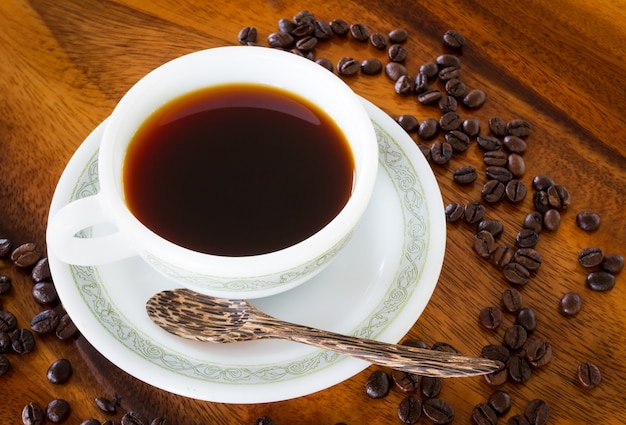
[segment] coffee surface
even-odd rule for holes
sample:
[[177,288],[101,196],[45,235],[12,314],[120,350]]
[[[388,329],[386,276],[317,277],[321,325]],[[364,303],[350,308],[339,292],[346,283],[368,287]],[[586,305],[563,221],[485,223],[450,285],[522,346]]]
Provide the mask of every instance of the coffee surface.
[[138,130],[127,150],[123,173],[123,186],[128,207],[143,224],[164,238],[192,250],[216,255],[235,256],[257,255],[282,249],[308,238],[329,223],[343,208],[351,194],[354,176],[354,160],[348,142],[336,123],[323,111],[309,102],[278,89],[249,84],[234,84],[203,89],[185,95],[166,104],[151,115]]

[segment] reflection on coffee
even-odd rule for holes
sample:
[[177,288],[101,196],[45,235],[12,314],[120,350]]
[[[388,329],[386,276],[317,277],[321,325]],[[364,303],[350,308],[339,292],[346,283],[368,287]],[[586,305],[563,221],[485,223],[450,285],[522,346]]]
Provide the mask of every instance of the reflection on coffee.
[[217,255],[241,256],[262,254],[278,250],[300,242],[320,230],[336,216],[346,203],[352,191],[354,175],[354,160],[347,140],[337,125],[324,111],[307,101],[279,89],[251,84],[230,84],[198,90],[171,101],[154,112],[139,129],[129,145],[124,164],[123,177],[124,192],[129,209],[146,226],[164,238],[192,250]]

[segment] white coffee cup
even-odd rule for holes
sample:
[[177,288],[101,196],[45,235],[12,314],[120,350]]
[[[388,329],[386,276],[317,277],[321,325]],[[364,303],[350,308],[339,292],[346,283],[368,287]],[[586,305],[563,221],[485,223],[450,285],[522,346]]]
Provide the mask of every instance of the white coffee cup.
[[[234,46],[198,51],[173,60],[157,68],[138,81],[123,97],[113,111],[106,125],[98,154],[98,171],[100,190],[98,194],[71,202],[51,217],[48,225],[47,240],[49,250],[64,263],[86,266],[96,266],[139,255],[154,269],[181,285],[208,295],[231,298],[253,298],[273,295],[295,287],[314,276],[330,263],[346,244],[369,203],[375,183],[378,163],[378,148],[373,126],[360,100],[341,79],[312,61],[290,53],[264,47]],[[286,248],[264,254],[234,257],[205,254],[176,245],[148,229],[129,210],[125,201],[122,174],[127,146],[140,126],[156,109],[178,97],[202,88],[232,83],[252,83],[278,88],[306,99],[329,115],[338,125],[350,146],[354,161],[354,180],[352,194],[343,209],[321,230],[304,240]],[[117,230],[102,236],[85,239],[76,235],[79,231],[108,222]]]

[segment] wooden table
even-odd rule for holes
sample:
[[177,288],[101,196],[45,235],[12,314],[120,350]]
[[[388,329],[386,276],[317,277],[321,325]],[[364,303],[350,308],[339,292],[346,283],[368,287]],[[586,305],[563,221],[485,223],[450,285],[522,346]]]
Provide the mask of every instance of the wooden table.
[[[534,309],[538,318],[537,334],[553,344],[553,362],[535,373],[527,384],[504,384],[514,402],[509,416],[522,412],[529,400],[542,398],[552,406],[551,424],[626,423],[626,341],[625,272],[617,276],[615,288],[605,294],[589,290],[585,284],[586,271],[576,262],[580,249],[596,245],[606,253],[626,254],[626,224],[623,201],[626,196],[626,152],[624,114],[626,107],[626,11],[619,2],[544,1],[514,2],[411,2],[389,1],[295,2],[189,1],[3,0],[0,6],[0,237],[8,237],[17,245],[31,240],[44,247],[47,212],[55,186],[68,160],[91,130],[109,115],[116,102],[137,79],[161,63],[197,49],[238,44],[237,34],[245,26],[256,26],[263,45],[281,17],[290,18],[305,7],[327,21],[338,18],[384,33],[399,27],[409,30],[407,69],[414,75],[421,64],[447,52],[441,40],[446,29],[458,29],[468,40],[462,52],[462,79],[468,86],[485,90],[488,101],[478,110],[458,109],[462,118],[479,118],[485,135],[489,117],[524,118],[533,125],[524,157],[528,168],[522,180],[530,187],[534,175],[547,174],[568,188],[572,198],[557,232],[542,231],[537,248],[543,256],[543,264],[522,290],[525,305]],[[8,354],[13,368],[0,379],[0,423],[18,423],[22,407],[33,400],[44,406],[52,399],[63,398],[71,402],[72,412],[66,423],[78,423],[90,417],[119,420],[124,412],[134,409],[152,418],[160,414],[179,424],[253,424],[256,418],[267,415],[278,424],[398,424],[397,407],[404,395],[394,388],[384,400],[368,399],[363,386],[373,367],[327,390],[296,399],[258,405],[234,405],[196,401],[158,390],[127,375],[98,354],[83,337],[63,342],[52,336],[37,336],[35,352],[25,355]],[[509,286],[498,270],[476,255],[471,246],[475,229],[465,223],[448,224],[447,249],[440,280],[429,305],[406,337],[448,342],[464,353],[479,355],[482,345],[500,342],[505,329],[514,320],[508,313],[500,329],[488,332],[478,324],[478,312],[487,305],[499,305],[501,291]],[[447,165],[432,165],[446,204],[479,200],[485,177],[482,151],[474,141],[466,153],[456,153]],[[396,95],[387,76],[359,76],[344,78],[356,91],[391,115],[412,114],[420,120],[441,115],[439,109]],[[32,299],[29,273],[5,259],[0,260],[0,273],[11,276],[14,289],[0,297],[2,308],[13,312],[24,327],[42,307]],[[455,424],[471,423],[471,409],[495,391],[481,377],[446,381],[441,396],[456,409]],[[504,221],[503,242],[512,245],[525,215],[534,209],[529,195],[522,203],[487,205],[488,216]],[[316,54],[336,61],[343,56],[385,58],[385,53],[359,41],[334,39],[319,45]],[[44,378],[48,365],[61,356],[71,360],[75,373],[67,384],[55,387]],[[602,372],[602,385],[590,391],[577,384],[576,369],[580,362],[595,362]],[[558,314],[559,298],[567,291],[579,291],[585,304],[579,315],[569,319]],[[575,215],[585,209],[599,214],[603,222],[597,232],[587,233],[576,227]],[[461,186],[452,182],[452,170],[462,165],[473,165],[480,174],[474,185]],[[93,398],[118,394],[122,403],[116,415],[108,416],[96,408]]]

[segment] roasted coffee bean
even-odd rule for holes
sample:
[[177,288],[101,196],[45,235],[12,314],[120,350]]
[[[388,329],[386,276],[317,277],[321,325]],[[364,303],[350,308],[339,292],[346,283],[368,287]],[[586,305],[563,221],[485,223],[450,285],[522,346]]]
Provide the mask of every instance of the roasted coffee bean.
[[503,267],[503,274],[506,280],[514,285],[523,286],[527,284],[529,279],[530,273],[525,267],[515,261],[511,261]]
[[331,60],[327,58],[319,58],[315,59],[315,62],[326,69],[331,72],[333,72],[334,68],[334,66]]
[[537,244],[539,239],[539,235],[534,231],[530,229],[522,229],[516,236],[516,242],[519,248],[532,248]]
[[467,90],[466,86],[463,82],[456,78],[453,78],[446,81],[445,86],[446,93],[449,95],[457,98],[462,97],[466,94]]
[[399,44],[392,44],[389,48],[387,52],[388,57],[390,61],[397,62],[401,62],[401,63],[405,61],[408,55],[408,50],[403,45]]
[[0,295],[4,294],[9,292],[9,291],[12,287],[12,280],[9,276],[5,275],[0,275]]
[[482,403],[475,406],[472,411],[472,420],[474,424],[479,425],[496,425],[498,420],[497,415],[489,405],[485,403]]
[[420,389],[424,397],[429,398],[436,398],[441,392],[443,385],[443,378],[439,377],[422,376],[421,379]]
[[489,231],[483,230],[475,234],[473,244],[474,249],[476,253],[480,256],[484,258],[489,258],[495,249],[495,241],[494,237]]
[[459,129],[462,123],[462,119],[456,112],[452,111],[452,112],[443,113],[439,121],[440,126],[441,130],[446,131],[450,131]]
[[16,329],[17,323],[17,319],[11,312],[4,310],[0,310],[0,332],[11,332]]
[[131,411],[124,414],[121,420],[121,425],[150,425],[147,419],[140,413],[135,411]]
[[366,394],[371,398],[376,399],[385,397],[389,393],[390,387],[390,379],[388,374],[383,370],[376,370],[370,374],[365,384]]
[[554,180],[550,177],[546,175],[538,175],[533,178],[532,185],[535,190],[540,191],[546,191],[549,187],[554,185],[556,184]]
[[471,224],[475,224],[481,221],[484,217],[486,213],[486,207],[481,203],[477,201],[470,201],[465,205],[464,214],[465,219],[467,223]]
[[414,81],[412,77],[408,75],[401,75],[396,81],[394,87],[395,92],[399,95],[405,97],[411,95],[414,91]]
[[68,339],[74,336],[78,331],[75,325],[68,314],[64,313],[60,318],[59,323],[55,331],[57,338],[64,340]]
[[339,36],[344,36],[348,34],[350,30],[350,25],[345,21],[341,19],[334,19],[329,22],[332,32],[333,30],[333,33]]
[[[462,166],[454,170],[453,174],[453,178],[456,183],[465,185],[466,184],[471,184],[476,180],[477,176],[477,172],[475,168],[471,166],[467,165],[466,166]],[[452,145],[454,150],[454,145],[450,144]]]
[[599,215],[590,211],[582,211],[577,214],[576,219],[576,223],[578,227],[585,231],[594,231],[598,229],[600,225],[601,221]]
[[7,332],[1,331],[0,332],[0,354],[7,353],[11,348],[11,338],[8,334]]
[[533,309],[528,307],[520,309],[516,316],[516,323],[524,328],[528,333],[532,332],[536,329],[537,323],[536,315]]
[[385,65],[385,72],[388,77],[393,81],[397,81],[400,76],[404,75],[408,75],[408,72],[405,66],[397,62],[390,62]]
[[502,303],[506,311],[510,313],[517,314],[521,309],[523,304],[522,297],[520,291],[514,288],[506,288],[502,293]]
[[506,122],[502,118],[498,117],[491,117],[488,122],[489,128],[491,132],[494,136],[499,138],[504,137],[507,133]]
[[376,32],[377,33],[372,33],[369,38],[370,43],[373,47],[377,49],[382,50],[386,49],[388,44],[386,36],[380,33]]
[[560,226],[561,220],[561,216],[558,210],[552,208],[547,210],[544,214],[543,219],[543,227],[547,230],[552,231],[556,231]]
[[430,419],[434,424],[448,424],[453,421],[455,416],[455,412],[452,406],[444,400],[436,398],[432,398],[424,401],[422,405],[422,410],[424,415]]
[[533,367],[540,367],[544,366],[549,363],[552,359],[553,355],[552,348],[551,344],[542,339],[537,337],[532,339],[528,344],[526,348],[526,357],[527,359]]
[[352,76],[356,75],[359,71],[361,67],[360,63],[356,59],[349,57],[343,57],[338,61],[337,66],[337,73],[343,76]]
[[539,399],[534,399],[528,403],[525,409],[525,416],[529,423],[533,425],[546,425],[548,422],[551,413],[551,409],[548,403],[543,400]]
[[581,250],[578,255],[578,261],[580,265],[586,268],[594,268],[601,265],[604,257],[603,251],[597,247],[586,247]]
[[295,23],[299,25],[303,23],[312,23],[315,19],[315,14],[309,11],[310,10],[303,9],[298,12],[294,15],[293,20]]
[[425,341],[417,339],[407,339],[400,344],[404,345],[417,348],[429,349],[428,345]]
[[582,298],[578,293],[574,292],[568,292],[561,297],[559,304],[559,311],[562,315],[567,316],[574,316],[579,313],[582,308]]
[[284,32],[290,33],[295,29],[296,25],[292,20],[285,18],[280,18],[277,25],[279,31]]
[[238,34],[238,40],[241,44],[245,45],[249,43],[255,43],[257,40],[257,35],[258,33],[256,28],[247,26],[243,28],[242,28]]
[[440,70],[438,74],[438,78],[442,81],[448,81],[452,79],[459,79],[461,75],[461,69],[455,66],[449,66]]
[[397,410],[398,416],[401,422],[405,424],[413,424],[417,423],[421,415],[422,408],[421,403],[418,397],[412,395],[403,399],[400,403]]
[[542,261],[542,257],[539,252],[532,248],[519,248],[515,253],[513,259],[516,262],[522,265],[529,270],[535,270],[540,267]]
[[[521,138],[516,136],[508,135],[503,138],[503,145],[509,152],[514,153],[521,155],[524,154],[527,148],[527,143]],[[505,133],[506,133],[506,128],[504,129]]]
[[69,360],[65,359],[58,359],[51,364],[47,371],[47,378],[51,383],[56,384],[62,384],[68,381],[72,375],[73,369]]
[[445,352],[452,353],[460,353],[456,348],[449,343],[441,341],[437,341],[432,345],[431,349],[435,351]]
[[486,382],[490,385],[495,386],[500,386],[507,382],[508,376],[508,371],[506,367],[500,370],[489,374],[483,375]]
[[34,266],[31,272],[31,277],[34,283],[37,283],[43,281],[51,281],[51,274],[49,266],[48,258],[44,257],[37,262]]
[[469,118],[464,120],[461,127],[462,131],[470,137],[475,137],[480,133],[481,127],[480,122],[478,119],[474,118]]
[[39,425],[45,423],[45,414],[43,409],[38,403],[34,402],[30,402],[23,408],[21,416],[24,425]]
[[10,362],[8,358],[2,354],[0,354],[0,377],[1,377],[7,373],[11,367],[11,366]]
[[529,229],[539,234],[543,229],[543,215],[536,211],[534,211],[529,213],[525,216],[523,224],[525,228]]
[[268,43],[270,47],[285,49],[290,49],[294,44],[294,37],[290,33],[284,32],[280,32],[271,33],[268,37]]
[[32,352],[35,346],[35,340],[33,335],[31,331],[23,328],[19,328],[14,331],[11,338],[11,344],[14,352],[21,354],[26,354]]
[[420,67],[419,73],[420,71],[420,73],[425,75],[428,79],[432,79],[436,77],[437,77],[439,70],[439,66],[434,62],[424,62]]
[[393,30],[388,33],[389,40],[393,43],[394,43],[400,44],[406,42],[408,38],[408,32],[406,29],[402,28],[398,28]]
[[543,215],[546,211],[550,209],[550,206],[547,193],[544,191],[540,190],[533,193],[533,204],[536,210]]
[[332,31],[328,22],[323,20],[319,19],[313,23],[314,27],[314,36],[319,40],[325,40],[329,39],[332,35]]
[[443,36],[443,41],[444,45],[452,49],[456,49],[457,50],[462,49],[466,42],[465,37],[457,30],[452,29],[446,31]]
[[53,332],[55,331],[59,323],[60,318],[57,312],[51,309],[47,309],[37,314],[31,321],[30,325],[32,330],[39,334],[43,334]]
[[481,191],[481,195],[482,199],[489,203],[496,203],[500,201],[503,197],[505,193],[506,189],[504,183],[494,179],[489,179],[483,186]]
[[479,321],[481,325],[485,328],[489,330],[493,330],[498,328],[502,322],[503,318],[502,311],[497,307],[485,307],[480,311],[479,316]]
[[566,188],[562,185],[557,184],[549,187],[546,191],[548,197],[549,203],[553,208],[560,209],[567,209],[571,202],[570,195]]
[[295,28],[291,31],[291,35],[297,39],[302,38],[314,35],[315,29],[313,22],[307,22],[298,23]]
[[528,337],[528,333],[526,329],[520,325],[516,324],[510,326],[505,332],[503,339],[503,343],[512,350],[517,350],[521,348],[526,342]]
[[526,168],[525,162],[524,158],[520,155],[515,153],[511,153],[508,157],[507,162],[507,167],[513,175],[513,176],[517,178],[521,178],[525,174]]
[[611,290],[615,285],[615,276],[609,272],[603,271],[596,271],[588,274],[586,281],[588,287],[593,290],[603,292]]
[[66,400],[62,399],[55,399],[50,402],[47,406],[46,411],[46,416],[48,420],[54,423],[58,423],[64,421],[69,416],[70,412],[70,405]]
[[417,131],[419,125],[418,120],[414,115],[406,114],[399,116],[396,120],[401,127],[407,132],[409,133]]
[[423,120],[420,125],[418,129],[418,135],[421,139],[426,141],[431,140],[436,137],[439,131],[439,123],[436,119],[432,118],[428,118]]
[[462,102],[464,106],[471,109],[475,109],[481,107],[485,103],[486,99],[486,94],[483,90],[477,89],[472,89],[465,95]]
[[488,166],[486,169],[486,176],[490,179],[498,180],[504,183],[509,182],[513,177],[511,171],[504,167],[494,166]]
[[58,296],[54,284],[50,282],[46,282],[42,281],[37,283],[33,286],[32,294],[36,301],[42,304],[49,304],[54,303],[58,300]]
[[428,91],[429,87],[428,79],[425,74],[421,73],[418,73],[415,79],[414,86],[414,90],[416,94],[420,94],[425,92]]
[[461,61],[460,57],[455,55],[449,54],[443,54],[439,56],[438,56],[435,61],[439,67],[440,69],[452,66],[459,68],[461,67]]
[[502,221],[493,219],[486,219],[479,222],[477,227],[477,231],[479,232],[484,230],[492,234],[494,238],[499,237],[502,233],[504,229],[504,225],[503,225]]
[[458,104],[457,100],[453,97],[448,95],[442,95],[438,103],[438,105],[440,109],[443,113],[451,112],[455,112],[458,108]]
[[[477,143],[483,150],[488,151],[494,151],[499,150],[501,146],[501,142],[498,138],[491,136],[487,136],[483,135],[477,137]],[[504,154],[505,159],[506,158],[506,154]]]
[[483,347],[481,352],[482,356],[488,359],[498,361],[505,364],[509,361],[510,355],[508,348],[503,345],[494,344],[490,344]]
[[506,166],[508,157],[504,152],[500,150],[487,150],[483,155],[483,162],[488,166]]
[[379,59],[375,58],[369,58],[364,60],[361,64],[361,72],[366,75],[377,75],[381,73],[383,68],[382,63]]
[[505,244],[499,244],[495,249],[493,253],[491,258],[491,262],[497,267],[502,268],[511,262],[514,254],[514,250]]
[[520,355],[513,355],[509,360],[507,366],[509,377],[515,382],[519,383],[523,383],[529,380],[532,374],[532,367],[530,363],[524,356]]
[[502,416],[509,412],[512,405],[512,401],[510,396],[508,392],[499,390],[491,394],[488,399],[488,404],[492,409],[497,416]]
[[95,397],[95,402],[98,408],[102,411],[106,413],[112,414],[116,413],[117,409],[115,403],[109,399],[107,398],[101,397],[97,397],[96,399]]
[[300,50],[300,51],[309,52],[311,51],[317,46],[318,40],[317,38],[311,35],[309,35],[304,37],[297,40],[296,43],[296,48]]
[[527,192],[527,188],[525,184],[521,181],[517,179],[513,179],[506,183],[505,189],[505,193],[507,198],[510,202],[516,203],[520,202],[526,198]]
[[307,51],[296,48],[294,48],[288,51],[291,53],[297,55],[310,60],[313,61],[314,59],[314,53],[311,51]]
[[624,257],[619,254],[608,254],[604,256],[601,266],[603,270],[615,275],[623,269],[624,265]]
[[369,40],[370,33],[367,27],[363,24],[359,23],[351,24],[349,30],[351,36],[356,40],[360,42],[365,42]]
[[468,149],[470,142],[469,136],[462,132],[458,130],[453,130],[446,133],[445,138],[446,142],[450,144],[455,152],[464,152]]
[[446,142],[437,141],[432,144],[430,152],[430,157],[432,162],[436,164],[441,165],[446,164],[451,158],[453,154],[453,150],[450,144]]
[[[426,91],[418,94],[418,100],[421,104],[425,105],[429,105],[438,102],[442,95],[442,92],[438,89],[430,89]],[[395,63],[394,61],[390,63]]]
[[12,251],[11,255],[11,259],[16,266],[23,268],[29,267],[34,265],[40,260],[42,255],[40,247],[34,243],[26,243],[19,246]]
[[577,371],[578,380],[583,387],[591,389],[597,387],[601,382],[601,373],[597,365],[591,363],[582,363],[578,366]]
[[454,222],[460,219],[464,216],[464,206],[456,203],[451,203],[445,206],[445,210],[446,222]]
[[10,239],[6,238],[0,238],[0,258],[4,258],[4,257],[8,256],[12,249],[13,244],[12,243]]
[[420,382],[420,376],[418,375],[403,371],[394,369],[392,372],[392,379],[396,387],[401,391],[405,393],[409,393],[413,394],[419,388]]
[[507,134],[512,135],[518,137],[525,137],[530,134],[531,126],[529,122],[523,119],[513,119],[507,123]]
[[506,425],[531,425],[526,418],[522,415],[514,415],[508,419]]

